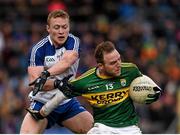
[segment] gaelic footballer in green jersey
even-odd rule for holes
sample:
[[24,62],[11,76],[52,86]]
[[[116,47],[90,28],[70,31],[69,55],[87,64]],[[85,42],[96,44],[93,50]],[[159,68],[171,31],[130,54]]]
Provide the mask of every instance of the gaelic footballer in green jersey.
[[[71,83],[73,87],[72,95],[70,96],[78,96],[80,95],[87,99],[91,105],[93,109],[93,113],[95,122],[102,123],[108,126],[113,127],[123,127],[131,125],[136,125],[138,121],[134,107],[132,101],[129,97],[128,92],[130,84],[132,80],[139,76],[141,76],[141,74],[136,65],[129,63],[121,63],[121,73],[119,76],[115,77],[100,76],[98,73],[98,69],[96,68],[91,69],[79,77],[75,80],[71,81]],[[74,95],[73,94],[75,91]]]

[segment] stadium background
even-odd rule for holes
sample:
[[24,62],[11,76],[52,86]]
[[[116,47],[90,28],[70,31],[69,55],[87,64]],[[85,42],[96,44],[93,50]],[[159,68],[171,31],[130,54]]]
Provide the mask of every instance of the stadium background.
[[[78,75],[96,64],[93,56],[93,52],[96,45],[104,40],[110,40],[114,42],[124,61],[136,63],[142,72],[149,76],[159,84],[164,91],[160,100],[150,105],[135,105],[140,118],[140,127],[144,133],[180,133],[180,110],[180,24],[180,2],[177,0],[62,0],[0,0],[0,133],[19,133],[19,129],[23,118],[26,112],[24,109],[28,104],[27,94],[29,93],[27,75],[27,53],[29,48],[43,36],[48,35],[45,29],[47,13],[57,8],[67,10],[71,17],[71,32],[80,37],[82,41],[83,52],[81,58]],[[70,133],[67,129],[56,126],[45,133]]]

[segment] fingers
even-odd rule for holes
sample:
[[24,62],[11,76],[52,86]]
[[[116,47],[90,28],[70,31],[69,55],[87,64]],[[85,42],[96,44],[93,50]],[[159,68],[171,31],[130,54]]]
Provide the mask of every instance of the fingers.
[[160,93],[161,92],[157,92],[154,94],[148,94],[148,96],[146,97],[150,98],[154,98],[158,97],[159,99]]
[[39,89],[36,87],[35,87],[32,94],[34,96],[38,93]]
[[157,95],[153,94],[148,94],[147,97],[149,98],[153,98]]
[[146,100],[145,104],[150,104],[155,101],[150,100]]
[[162,91],[160,87],[153,87],[153,89],[155,92],[155,94],[150,94],[148,95],[145,103],[147,104],[151,104],[153,102],[157,101],[159,98],[161,94],[161,90]]
[[149,104],[154,102],[159,98],[153,97],[155,98],[147,98],[145,102],[147,104]]
[[69,79],[74,75],[72,74],[69,75],[62,80],[64,83],[67,83]]
[[35,84],[40,82],[41,78],[42,77],[38,77],[38,78],[33,81],[34,82],[29,83],[29,86],[35,85]]
[[149,94],[147,99],[146,100],[146,104],[149,104],[158,100],[160,95],[160,92],[153,94]]
[[156,98],[150,98],[146,99],[145,103],[148,104],[150,104],[158,100],[158,97],[154,97]]
[[38,80],[37,78],[34,84],[33,96],[35,96],[38,92],[42,90],[44,85],[46,81],[46,80],[42,78],[38,78]]
[[37,80],[36,78],[33,82],[29,83],[29,86],[31,86],[35,84]]
[[50,75],[50,73],[46,70],[42,72],[41,73],[41,74],[37,79],[30,83],[29,82],[29,86],[30,86],[34,85],[34,89],[32,95],[35,96],[38,92],[42,90],[45,83],[47,79]]
[[34,87],[33,93],[32,93],[34,97],[40,90],[41,92],[43,85],[41,84],[39,85]]
[[160,87],[153,87],[153,90],[156,91],[162,91]]
[[68,75],[66,78],[65,76],[66,80],[68,80],[74,75],[72,74]]

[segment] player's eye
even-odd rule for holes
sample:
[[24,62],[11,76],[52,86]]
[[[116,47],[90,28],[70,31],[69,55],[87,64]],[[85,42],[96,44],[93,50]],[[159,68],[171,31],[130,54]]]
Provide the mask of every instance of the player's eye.
[[117,61],[112,61],[114,62],[110,62],[110,65],[112,65],[116,64]]
[[68,26],[67,25],[63,25],[62,27],[63,29],[67,29]]
[[61,27],[59,25],[55,25],[53,28],[57,30],[58,29]]

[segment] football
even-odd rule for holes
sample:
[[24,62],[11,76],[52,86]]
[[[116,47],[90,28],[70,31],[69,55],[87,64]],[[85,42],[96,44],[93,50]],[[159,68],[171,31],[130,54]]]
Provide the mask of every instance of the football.
[[153,94],[156,92],[153,89],[153,87],[159,87],[151,78],[145,75],[138,77],[133,80],[130,85],[129,94],[131,99],[135,102],[141,104],[145,104],[145,100],[147,99],[148,94]]

